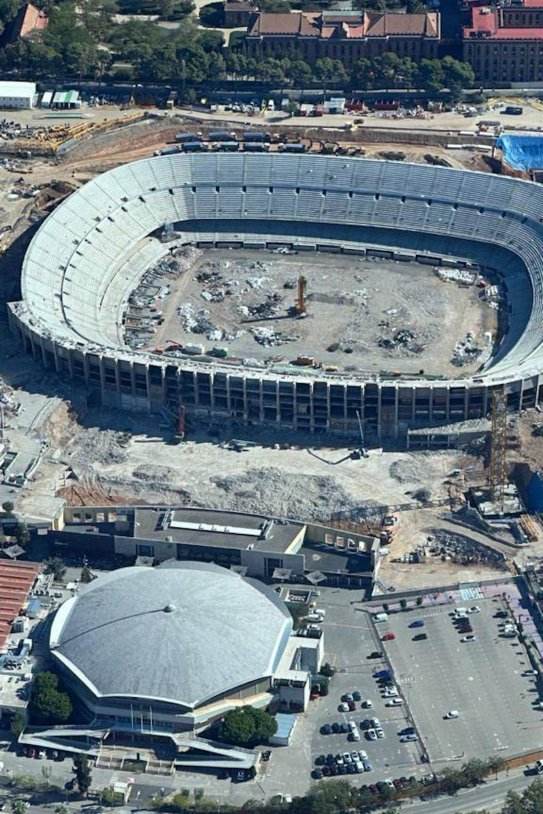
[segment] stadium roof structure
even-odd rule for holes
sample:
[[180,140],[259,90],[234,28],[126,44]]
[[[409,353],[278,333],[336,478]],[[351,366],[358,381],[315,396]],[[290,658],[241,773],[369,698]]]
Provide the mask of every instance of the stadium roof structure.
[[51,653],[96,696],[169,702],[192,710],[236,688],[272,675],[280,659],[292,630],[292,618],[275,592],[258,582],[245,579],[233,572],[213,564],[169,561],[158,568],[132,567],[117,570],[99,578],[61,606],[52,624],[50,642]]

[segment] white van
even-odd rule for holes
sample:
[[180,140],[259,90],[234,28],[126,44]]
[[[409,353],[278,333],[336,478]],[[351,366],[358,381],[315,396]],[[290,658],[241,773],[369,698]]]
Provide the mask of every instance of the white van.
[[375,614],[373,618],[375,622],[384,622],[388,620],[388,613],[382,612],[380,612]]

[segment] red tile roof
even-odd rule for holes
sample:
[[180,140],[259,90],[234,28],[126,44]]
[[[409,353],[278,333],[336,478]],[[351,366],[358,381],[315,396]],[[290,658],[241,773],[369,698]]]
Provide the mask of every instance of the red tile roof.
[[361,15],[337,15],[303,12],[272,13],[264,12],[257,15],[249,31],[249,36],[284,35],[314,37],[329,39],[333,37],[352,39],[367,37],[412,36],[440,37],[440,23],[439,12],[430,12],[413,14],[372,12]]
[[23,38],[36,31],[45,30],[48,24],[48,17],[46,12],[28,3],[24,9],[23,17],[20,28],[20,36]]
[[499,27],[498,14],[496,10],[486,6],[472,8],[472,26],[463,28],[463,38],[468,39],[474,38],[481,39],[504,40],[538,40],[543,39],[543,28],[529,28]]
[[36,563],[13,562],[0,560],[0,649],[4,649],[14,620],[20,613],[25,603],[36,578],[41,570],[41,566]]

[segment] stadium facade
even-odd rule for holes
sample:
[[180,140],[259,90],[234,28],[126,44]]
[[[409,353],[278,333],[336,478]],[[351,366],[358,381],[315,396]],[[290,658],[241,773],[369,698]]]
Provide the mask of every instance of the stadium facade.
[[[197,416],[317,432],[357,433],[360,418],[367,438],[402,443],[409,428],[480,419],[489,413],[493,389],[503,390],[512,411],[539,403],[543,364],[542,329],[543,291],[543,188],[526,181],[475,172],[395,162],[306,155],[213,153],[156,157],[121,166],[94,179],[63,202],[39,229],[25,256],[22,273],[22,301],[11,305],[10,321],[28,349],[48,367],[85,383],[102,404],[136,410],[181,409]],[[282,367],[270,369],[230,364],[209,357],[173,358],[123,347],[122,323],[128,297],[152,262],[169,252],[169,245],[152,238],[166,223],[174,226],[179,242],[198,246],[295,247],[299,250],[371,254],[433,264],[467,262],[499,273],[507,295],[500,341],[491,359],[478,374],[458,379],[418,376],[325,373]]]

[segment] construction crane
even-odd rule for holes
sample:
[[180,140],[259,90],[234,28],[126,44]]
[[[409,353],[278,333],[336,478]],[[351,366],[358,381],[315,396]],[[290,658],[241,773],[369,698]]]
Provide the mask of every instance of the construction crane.
[[504,511],[505,488],[507,481],[507,401],[502,389],[493,391],[492,400],[490,447],[490,461],[488,477],[488,481],[493,499],[498,506],[502,515]]
[[295,304],[295,312],[297,316],[306,316],[306,298],[307,280],[304,275],[300,275],[298,279],[297,292],[297,298]]

